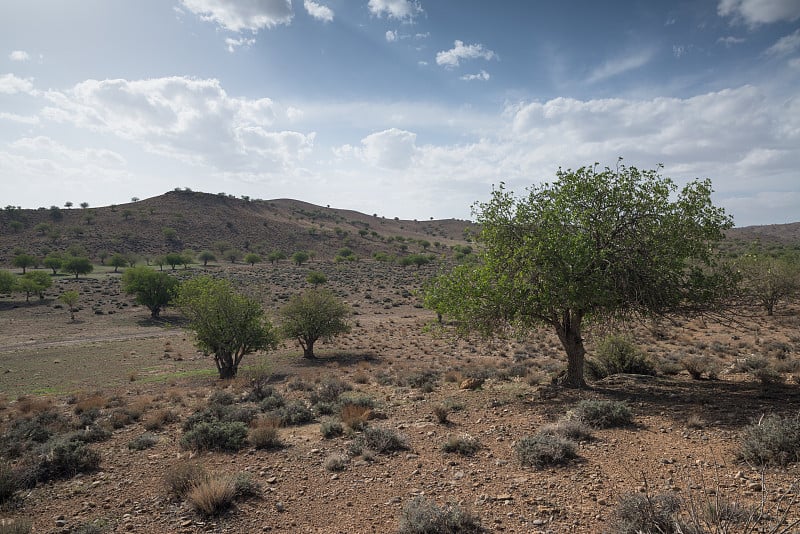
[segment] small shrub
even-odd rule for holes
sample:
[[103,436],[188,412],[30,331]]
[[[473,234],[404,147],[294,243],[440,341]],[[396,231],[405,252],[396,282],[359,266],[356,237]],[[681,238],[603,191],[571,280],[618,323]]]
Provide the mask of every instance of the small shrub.
[[626,403],[622,401],[585,400],[578,403],[575,408],[569,411],[567,415],[567,419],[574,419],[582,422],[590,427],[599,429],[626,426],[632,424],[632,412]]
[[94,394],[82,398],[76,401],[74,407],[74,414],[79,415],[88,411],[98,411],[105,406],[107,401],[106,397],[101,394]]
[[562,419],[557,422],[545,425],[539,429],[539,433],[545,434],[549,434],[577,442],[582,441],[588,441],[592,439],[591,429],[583,421],[572,419]]
[[172,410],[168,409],[158,409],[143,420],[142,424],[146,430],[153,431],[161,429],[164,425],[176,422],[179,420],[178,414]]
[[325,421],[320,426],[320,431],[324,439],[331,439],[343,435],[344,431],[342,424],[338,422],[332,421]]
[[361,436],[366,447],[378,453],[387,453],[400,450],[406,450],[408,447],[405,438],[393,430],[379,427],[367,427]]
[[694,380],[700,380],[705,373],[710,380],[718,374],[716,367],[707,356],[694,355],[682,358],[680,362]]
[[431,501],[422,496],[417,496],[403,507],[399,523],[398,534],[475,534],[485,532],[478,518],[456,505],[449,505],[441,508]]
[[401,386],[411,387],[419,389],[425,392],[431,392],[435,386],[439,376],[438,372],[431,370],[425,370],[408,374],[400,378],[398,382]]
[[42,482],[53,480],[70,478],[80,473],[92,472],[97,469],[100,463],[100,455],[81,441],[61,439],[55,439],[43,445],[40,454],[40,460],[37,467],[36,480]]
[[247,427],[244,423],[237,421],[235,422],[207,422],[199,423],[181,437],[180,444],[184,449],[190,449],[200,451],[210,450],[215,451],[237,451],[244,448],[248,432]]
[[283,426],[293,426],[306,424],[314,421],[314,413],[308,408],[304,402],[297,400],[289,403],[279,409],[272,412],[271,413],[279,418]]
[[550,466],[565,465],[577,457],[577,446],[573,441],[550,434],[538,433],[522,438],[515,446],[515,451],[522,465],[540,468]]
[[272,390],[268,392],[266,390],[264,395],[260,400],[259,409],[264,412],[271,411],[280,408],[284,406],[286,402],[283,396],[281,396],[277,391]]
[[132,440],[128,444],[128,448],[134,450],[145,450],[151,448],[158,442],[158,438],[154,435],[148,432],[147,432]]
[[215,390],[210,396],[208,400],[209,406],[214,405],[221,405],[225,406],[232,405],[235,401],[234,396],[230,392],[219,390]]
[[0,534],[30,534],[32,527],[32,522],[27,519],[0,519]]
[[442,448],[443,452],[450,453],[455,453],[464,456],[471,456],[481,449],[481,444],[477,439],[466,433],[459,436],[451,436]]
[[612,522],[612,531],[616,534],[635,534],[647,532],[670,534],[676,534],[678,525],[676,519],[681,507],[681,503],[678,497],[672,494],[667,494],[652,496],[645,494],[636,493],[622,496],[614,513],[614,518]]
[[283,446],[278,433],[278,428],[280,425],[280,420],[276,418],[261,418],[256,421],[254,426],[249,429],[248,440],[251,445],[258,449],[270,449],[279,448]]
[[366,427],[367,423],[372,412],[371,408],[358,404],[344,403],[340,410],[340,417],[343,423],[352,430],[359,431]]
[[783,384],[785,380],[784,376],[772,367],[764,367],[753,371],[752,375],[764,386],[769,386]]
[[449,418],[449,410],[446,406],[442,405],[438,405],[433,408],[433,413],[437,420],[439,424],[445,424],[449,423],[448,416]]
[[228,477],[212,477],[193,486],[186,495],[187,500],[194,510],[203,516],[207,517],[211,517],[219,515],[231,507],[236,497],[236,489],[232,479]]
[[336,411],[337,407],[336,403],[323,402],[319,402],[313,406],[314,412],[318,415],[332,415]]
[[237,499],[245,499],[257,496],[261,494],[261,487],[259,483],[253,479],[250,473],[238,473],[233,479],[234,492]]
[[766,357],[759,355],[751,355],[742,359],[738,359],[735,365],[734,369],[738,372],[746,373],[765,368],[769,365],[769,361]]
[[191,489],[191,488],[209,479],[208,474],[205,469],[201,464],[194,462],[182,462],[167,468],[164,479],[169,494],[179,499],[184,499]]
[[656,375],[656,369],[652,361],[629,339],[623,336],[615,335],[610,335],[601,340],[595,351],[595,358],[587,360],[587,371],[591,378],[598,379],[617,374],[631,374]]
[[784,418],[777,415],[768,415],[758,423],[745,427],[742,433],[739,455],[740,460],[758,465],[777,465],[781,466],[800,461],[800,417]]
[[327,471],[336,472],[342,471],[346,468],[348,460],[348,456],[341,454],[333,454],[326,459],[324,466]]
[[0,505],[4,504],[12,499],[17,491],[21,489],[19,478],[9,465],[4,462],[0,463]]
[[311,393],[309,398],[312,404],[316,404],[322,402],[328,402],[333,403],[337,401],[342,393],[352,390],[352,386],[345,381],[335,378],[325,378]]

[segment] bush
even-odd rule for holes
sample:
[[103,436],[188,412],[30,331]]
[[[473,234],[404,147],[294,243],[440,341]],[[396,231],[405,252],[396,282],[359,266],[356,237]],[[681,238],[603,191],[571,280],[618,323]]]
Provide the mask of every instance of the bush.
[[147,432],[132,440],[128,444],[128,448],[134,450],[145,450],[151,448],[158,442],[158,438],[152,433]]
[[515,446],[515,451],[522,465],[540,468],[550,466],[565,465],[577,457],[577,444],[570,440],[542,432],[522,438]]
[[237,451],[244,448],[248,432],[247,427],[244,423],[238,421],[234,422],[204,422],[197,424],[194,428],[183,435],[180,441],[181,448],[199,451],[211,450],[216,451]]
[[677,496],[670,494],[653,496],[636,493],[622,496],[614,513],[614,518],[612,524],[612,531],[616,534],[637,534],[641,532],[654,532],[666,534],[675,534],[679,525],[676,520],[682,504]]
[[361,436],[364,446],[378,453],[386,453],[401,450],[406,450],[408,447],[405,438],[393,430],[379,427],[367,427]]
[[291,426],[307,424],[314,421],[314,413],[301,401],[297,400],[289,403],[277,410],[274,410],[271,414],[279,418],[283,426]]
[[209,475],[200,463],[190,462],[182,462],[168,468],[165,474],[164,479],[169,494],[177,498],[182,499],[188,494],[191,488],[207,480]]
[[595,352],[595,358],[586,360],[586,370],[591,378],[598,379],[617,374],[631,374],[656,375],[656,369],[652,361],[628,338],[617,335],[611,335],[605,337],[598,345]]
[[0,520],[0,534],[27,534],[31,532],[32,526],[32,522],[27,519],[11,519],[7,520]]
[[449,418],[449,408],[444,405],[438,405],[433,408],[433,413],[437,420],[441,424],[445,424],[449,423],[448,416]]
[[342,424],[334,421],[323,422],[320,426],[320,431],[324,439],[331,439],[343,435],[344,431]]
[[448,505],[443,508],[438,507],[435,503],[422,496],[417,496],[403,507],[401,514],[398,534],[472,534],[485,532],[478,518],[456,505]]
[[317,404],[321,402],[326,402],[333,403],[337,401],[342,393],[352,390],[352,386],[345,381],[335,378],[326,378],[316,387],[309,397],[312,404]]
[[716,367],[707,356],[695,355],[682,358],[680,362],[694,380],[700,380],[704,374],[710,379],[716,378],[718,371]]
[[276,418],[262,418],[257,420],[255,425],[249,430],[248,440],[251,445],[258,449],[270,449],[279,448],[283,446],[278,433],[278,428],[280,425],[280,420]]
[[335,472],[343,471],[346,467],[348,460],[348,456],[341,454],[333,454],[327,458],[324,464],[325,470]]
[[17,490],[22,489],[20,486],[20,481],[17,475],[10,466],[4,462],[0,464],[0,505],[12,500]]
[[340,413],[340,417],[343,423],[351,429],[356,431],[361,430],[366,427],[367,423],[372,412],[371,408],[360,404],[350,403],[346,403],[341,406]]
[[800,461],[800,417],[784,418],[777,415],[768,415],[758,423],[745,427],[742,433],[739,455],[740,460],[759,465],[777,465],[782,466]]
[[256,496],[261,493],[261,487],[259,483],[253,479],[250,473],[239,473],[234,477],[233,482],[235,494],[236,498],[243,499]]
[[36,469],[36,481],[43,482],[53,480],[70,478],[80,473],[92,472],[97,469],[100,463],[100,455],[81,441],[59,439],[55,439],[43,445],[39,455],[41,459]]
[[194,510],[205,517],[212,517],[220,514],[230,508],[234,501],[236,496],[236,489],[232,479],[227,477],[213,477],[202,481],[192,487],[186,496],[187,500]]
[[632,413],[626,402],[618,401],[585,400],[578,403],[575,408],[569,411],[567,415],[567,419],[575,419],[591,427],[600,429],[626,426],[632,424]]
[[465,433],[460,436],[451,436],[442,448],[443,452],[450,453],[456,453],[463,456],[471,456],[481,449],[481,444],[477,439],[470,435]]
[[548,434],[564,438],[576,442],[583,441],[587,441],[592,439],[591,429],[582,421],[570,419],[562,419],[555,423],[545,425],[539,429],[539,433],[544,434]]

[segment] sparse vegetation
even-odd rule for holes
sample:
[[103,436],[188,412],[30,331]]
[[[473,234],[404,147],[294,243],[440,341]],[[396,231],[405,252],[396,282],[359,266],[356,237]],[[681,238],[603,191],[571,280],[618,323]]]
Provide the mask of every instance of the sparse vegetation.
[[323,289],[312,289],[295,296],[283,307],[279,311],[281,319],[281,330],[286,337],[296,339],[303,349],[304,358],[315,359],[314,349],[315,343],[321,339],[328,339],[349,331],[350,327],[346,319],[350,313],[350,308],[331,292]]

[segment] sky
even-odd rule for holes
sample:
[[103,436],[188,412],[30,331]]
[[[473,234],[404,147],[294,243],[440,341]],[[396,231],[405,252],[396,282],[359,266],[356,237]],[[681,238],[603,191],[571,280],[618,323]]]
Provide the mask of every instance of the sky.
[[800,222],[800,0],[558,0],[105,0],[7,0],[0,3],[0,204],[33,208],[87,202],[94,207],[150,197],[178,188],[263,199],[288,198],[402,219],[472,218],[471,206],[487,199],[500,181],[521,196],[530,185],[554,181],[556,170],[595,164],[614,167],[621,156],[625,164],[647,169],[663,165],[662,173],[681,185],[694,178],[711,178],[715,202],[733,216],[736,226]]

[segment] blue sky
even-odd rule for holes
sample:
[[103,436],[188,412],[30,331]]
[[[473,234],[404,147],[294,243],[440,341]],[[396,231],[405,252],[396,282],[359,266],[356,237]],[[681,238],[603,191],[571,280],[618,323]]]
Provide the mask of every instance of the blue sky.
[[97,207],[152,196],[180,187],[261,198],[290,198],[398,218],[469,218],[472,203],[487,199],[493,185],[502,181],[521,194],[531,184],[552,180],[557,169],[599,164],[613,166],[621,155],[627,164],[650,169],[663,163],[663,174],[681,183],[693,178],[711,178],[717,202],[734,215],[737,226],[800,221],[800,0],[585,1],[385,0],[25,0],[0,3],[0,203],[31,208],[85,202]]

